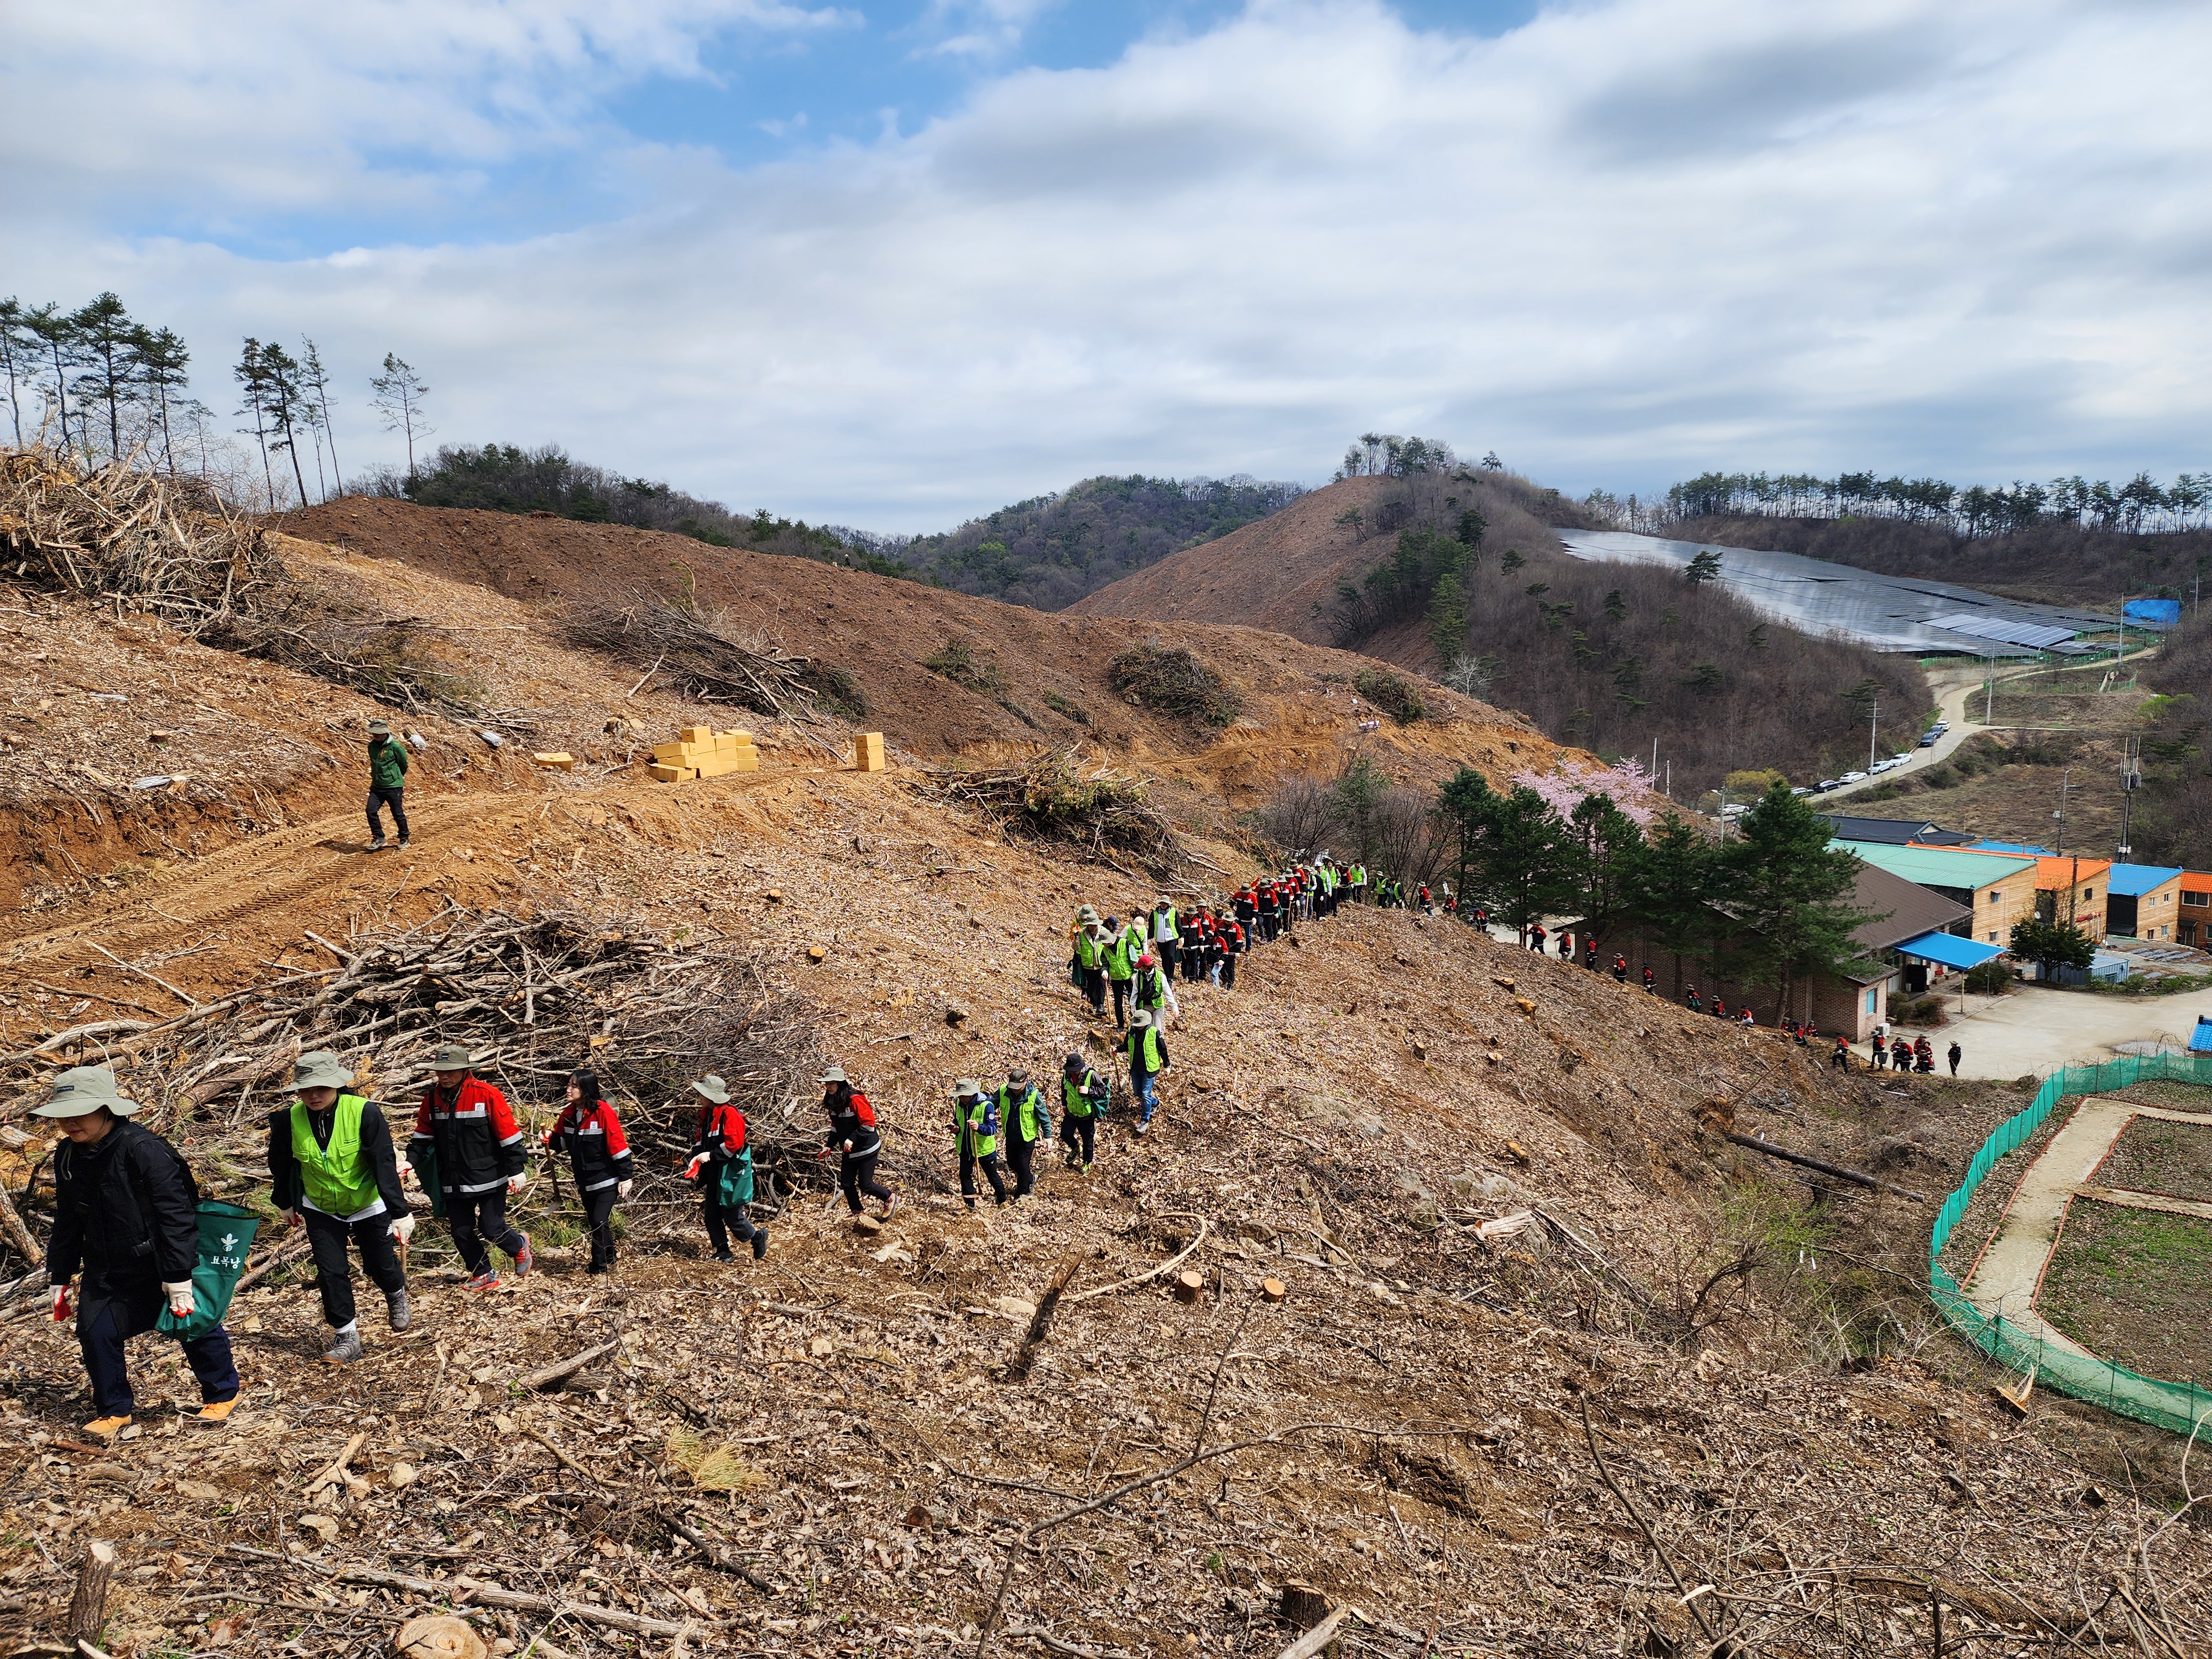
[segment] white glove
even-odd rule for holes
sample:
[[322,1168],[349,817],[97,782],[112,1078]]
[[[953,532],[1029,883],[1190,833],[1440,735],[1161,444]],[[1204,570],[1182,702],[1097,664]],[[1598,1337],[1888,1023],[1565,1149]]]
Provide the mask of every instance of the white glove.
[[630,1195],[634,1182],[629,1180],[623,1180],[617,1184],[617,1190],[618,1198],[625,1200]]
[[163,1282],[162,1288],[167,1296],[170,1313],[179,1318],[189,1317],[194,1311],[196,1306],[192,1282],[189,1279],[177,1282]]
[[416,1170],[413,1164],[403,1162],[399,1171],[403,1186],[411,1188],[418,1185],[418,1178]]
[[392,1221],[387,1231],[388,1236],[398,1239],[403,1244],[410,1239],[416,1222],[410,1212],[400,1216]]
[[283,1208],[277,1212],[279,1218],[288,1227],[301,1225],[302,1218],[298,1210],[295,1208]]
[[510,1196],[518,1195],[523,1192],[528,1184],[526,1175],[519,1175],[507,1181],[507,1191]]

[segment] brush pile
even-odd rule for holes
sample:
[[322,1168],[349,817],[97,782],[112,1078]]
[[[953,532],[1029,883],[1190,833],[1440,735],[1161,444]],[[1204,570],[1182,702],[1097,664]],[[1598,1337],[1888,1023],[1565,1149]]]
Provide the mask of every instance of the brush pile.
[[1149,640],[1116,654],[1108,664],[1109,681],[1115,691],[1132,705],[1174,717],[1194,720],[1215,726],[1227,726],[1243,712],[1243,700],[1221,675],[1185,647],[1166,647],[1156,640]]
[[1184,854],[1167,817],[1151,800],[1144,781],[1102,765],[1089,768],[1078,750],[1042,752],[1021,769],[945,770],[933,773],[913,786],[927,799],[981,807],[1004,834],[1073,845],[1092,860],[1127,872],[1125,858],[1135,860],[1148,872],[1158,876],[1179,863]]
[[217,618],[252,605],[264,595],[288,584],[287,575],[260,530],[228,514],[212,498],[179,482],[122,463],[87,473],[49,450],[36,448],[0,451],[0,555],[21,578],[92,600],[157,612],[179,629],[197,634]]
[[759,714],[799,722],[817,720],[823,710],[849,720],[865,716],[867,708],[855,680],[842,668],[735,638],[729,630],[654,596],[641,594],[629,606],[582,604],[571,607],[559,625],[565,642],[641,667],[647,679],[656,676],[702,703],[735,703]]
[[263,1185],[261,1115],[288,1101],[292,1065],[302,1050],[332,1049],[356,1075],[356,1090],[380,1098],[403,1139],[440,1043],[465,1044],[477,1073],[502,1088],[524,1123],[549,1127],[570,1070],[593,1070],[604,1097],[618,1103],[638,1156],[641,1197],[680,1200],[672,1171],[693,1139],[689,1083],[710,1071],[723,1075],[749,1119],[763,1196],[819,1179],[816,1116],[798,1110],[820,1060],[811,1010],[770,988],[756,957],[611,927],[578,914],[543,912],[529,917],[499,910],[448,913],[441,921],[354,946],[341,968],[289,977],[159,1022],[114,1018],[72,1028],[0,1060],[0,1085],[34,1104],[36,1085],[62,1065],[111,1064],[150,1126],[178,1140],[194,1161],[246,1170],[246,1188]]

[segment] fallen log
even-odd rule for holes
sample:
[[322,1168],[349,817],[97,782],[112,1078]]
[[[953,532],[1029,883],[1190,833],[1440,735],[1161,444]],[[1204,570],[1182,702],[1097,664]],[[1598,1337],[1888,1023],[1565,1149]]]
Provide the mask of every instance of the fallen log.
[[[686,1626],[587,1603],[562,1600],[507,1590],[459,1573],[444,1583],[360,1565],[347,1565],[324,1570],[337,1580],[405,1591],[439,1602],[451,1598],[456,1589],[468,1591],[468,1600],[478,1605],[565,1617],[635,1634],[672,1638],[687,1629]],[[254,1552],[265,1559],[267,1552]],[[307,1564],[292,1562],[295,1568]]]
[[517,1379],[517,1387],[534,1390],[547,1390],[563,1382],[589,1364],[614,1352],[620,1343],[618,1337],[583,1351],[568,1358]]
[[1865,1172],[1852,1170],[1783,1148],[1756,1137],[1728,1132],[1726,1139],[1776,1158],[1798,1165],[1869,1188],[1890,1192],[1923,1204],[1929,1201],[1924,1195],[1881,1179]]

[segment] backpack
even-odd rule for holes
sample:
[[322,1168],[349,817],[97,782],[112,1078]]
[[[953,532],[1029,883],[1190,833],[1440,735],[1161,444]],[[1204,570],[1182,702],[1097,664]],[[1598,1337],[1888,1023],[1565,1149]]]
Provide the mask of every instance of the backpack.
[[750,1142],[736,1158],[722,1164],[719,1169],[716,1187],[716,1200],[725,1210],[750,1203],[755,1194],[755,1173]]

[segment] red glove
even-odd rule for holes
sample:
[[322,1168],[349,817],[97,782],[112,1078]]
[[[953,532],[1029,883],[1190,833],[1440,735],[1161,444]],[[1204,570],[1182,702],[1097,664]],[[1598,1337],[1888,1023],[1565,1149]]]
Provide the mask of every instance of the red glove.
[[690,1180],[696,1180],[700,1168],[705,1160],[706,1154],[695,1154],[689,1161],[684,1169],[684,1178]]
[[55,1322],[64,1322],[70,1318],[73,1311],[69,1297],[68,1285],[64,1284],[54,1287],[52,1317]]

